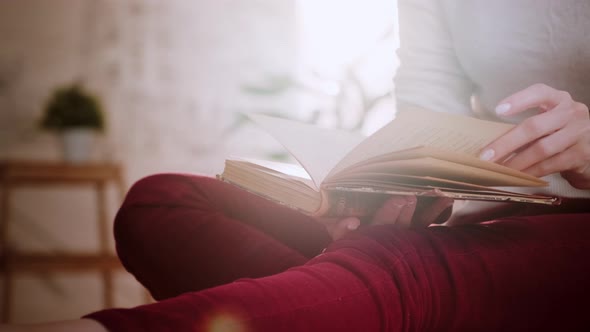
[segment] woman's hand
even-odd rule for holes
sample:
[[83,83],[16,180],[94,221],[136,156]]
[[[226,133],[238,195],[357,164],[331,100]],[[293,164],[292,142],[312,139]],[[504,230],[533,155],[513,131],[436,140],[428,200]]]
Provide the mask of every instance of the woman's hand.
[[573,186],[580,189],[590,189],[590,120],[588,107],[581,103],[574,101],[569,93],[541,84],[535,84],[503,100],[496,108],[496,113],[500,116],[510,116],[532,108],[539,108],[539,113],[527,119],[483,149],[480,156],[481,159],[494,161],[538,177],[558,172]]
[[[393,196],[385,202],[372,218],[370,223],[371,225],[392,224],[407,228],[414,227],[426,227],[431,224],[436,223],[443,223],[450,217],[452,210],[453,200],[449,198],[431,197],[422,197],[418,200],[415,196]],[[325,225],[328,232],[335,241],[351,231],[356,230],[361,224],[360,219],[356,217],[349,217],[345,218],[318,218],[319,222]]]

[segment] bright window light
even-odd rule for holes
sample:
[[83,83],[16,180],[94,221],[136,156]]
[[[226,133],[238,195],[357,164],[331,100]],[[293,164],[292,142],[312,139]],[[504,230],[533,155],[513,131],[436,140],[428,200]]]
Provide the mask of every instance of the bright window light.
[[[397,8],[394,0],[365,0],[361,1],[343,0],[298,0],[298,7],[299,13],[301,58],[304,63],[323,70],[332,70],[336,71],[349,64],[364,53],[374,48],[385,31],[395,25]],[[390,62],[394,61],[394,54],[389,54]]]
[[395,111],[393,102],[382,103],[383,98],[367,113],[365,109],[371,100],[392,92],[392,81],[397,65],[395,53],[397,46],[397,8],[395,0],[298,0],[299,50],[302,78],[321,92],[325,97],[322,101],[317,94],[302,103],[304,109],[321,109],[320,122],[328,126],[361,129],[369,133],[392,118]]

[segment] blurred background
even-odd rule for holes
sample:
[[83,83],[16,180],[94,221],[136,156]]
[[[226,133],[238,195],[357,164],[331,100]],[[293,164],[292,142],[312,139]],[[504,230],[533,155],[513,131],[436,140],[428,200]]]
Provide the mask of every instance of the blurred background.
[[[2,0],[0,4],[0,162],[64,163],[60,134],[41,125],[50,101],[62,87],[77,84],[96,99],[104,116],[104,128],[85,163],[115,164],[122,168],[126,188],[142,177],[156,172],[187,172],[214,175],[222,171],[224,158],[235,155],[289,160],[288,156],[274,140],[245,120],[243,113],[263,112],[314,123],[320,126],[344,128],[369,134],[393,118],[392,80],[397,64],[395,53],[397,45],[396,5],[394,0],[50,0]],[[91,253],[98,249],[95,200],[92,188],[34,185],[11,191],[9,226],[3,246],[23,252],[64,252]],[[104,307],[100,274],[90,270],[85,272],[22,273],[12,283],[11,322],[29,322],[73,318]],[[116,272],[113,288],[115,305],[126,307],[146,302],[142,287],[123,270]],[[112,220],[120,201],[115,187],[107,189],[108,220]]]

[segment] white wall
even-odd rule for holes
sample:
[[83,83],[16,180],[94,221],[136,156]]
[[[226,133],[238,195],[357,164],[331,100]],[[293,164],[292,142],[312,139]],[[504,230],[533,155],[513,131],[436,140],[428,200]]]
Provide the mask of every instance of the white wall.
[[13,78],[0,99],[0,156],[12,156],[58,158],[57,145],[35,129],[35,121],[40,115],[42,103],[55,86],[75,80],[82,80],[102,97],[109,113],[109,135],[112,151],[105,152],[106,156],[125,161],[131,181],[153,171],[182,169],[212,173],[219,169],[219,159],[206,157],[219,142],[222,129],[226,128],[235,110],[248,110],[254,103],[240,92],[240,86],[266,73],[292,71],[296,60],[295,14],[293,1],[187,0],[113,0],[93,1],[58,0],[52,1],[32,0],[0,2],[0,80],[4,71]]
[[[241,92],[241,86],[268,73],[284,73],[294,70],[297,54],[295,0],[198,0],[5,0],[0,2],[0,159],[59,159],[59,150],[54,136],[37,130],[37,122],[44,102],[54,87],[80,79],[101,97],[108,113],[108,133],[96,158],[119,160],[125,165],[129,184],[150,173],[166,171],[186,171],[213,174],[222,170],[224,156],[245,152],[252,153],[274,149],[275,145],[262,146],[264,135],[246,126],[226,137],[224,132],[235,120],[235,111],[255,109],[259,103]],[[12,205],[14,213],[11,243],[22,250],[92,250],[96,248],[92,193],[82,188],[71,191],[66,189],[24,190],[18,192]],[[16,321],[24,322],[77,317],[86,312],[101,308],[97,275],[22,277],[17,284]],[[122,275],[119,284],[118,305],[132,305],[141,301],[137,287],[127,287],[133,280]],[[111,197],[111,216],[118,203]]]

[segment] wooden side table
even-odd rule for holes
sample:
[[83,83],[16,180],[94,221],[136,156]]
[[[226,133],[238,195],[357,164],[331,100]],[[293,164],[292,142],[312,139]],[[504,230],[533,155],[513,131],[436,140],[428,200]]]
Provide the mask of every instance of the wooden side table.
[[[121,264],[117,256],[109,252],[108,240],[110,235],[109,219],[107,215],[106,188],[109,183],[114,184],[119,190],[121,201],[126,191],[121,167],[116,164],[107,163],[101,164],[70,164],[47,162],[36,162],[0,161],[0,272],[4,273],[3,282],[2,310],[0,320],[7,323],[11,317],[11,307],[13,295],[12,285],[15,274],[20,273],[44,273],[58,271],[84,271],[93,270],[101,272],[104,285],[103,298],[105,307],[112,307],[113,270],[121,268]],[[9,248],[7,240],[11,221],[10,209],[11,195],[17,188],[22,187],[36,188],[59,185],[70,186],[90,186],[96,192],[99,251],[93,254],[59,253],[52,254],[32,253],[19,253]]]

